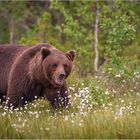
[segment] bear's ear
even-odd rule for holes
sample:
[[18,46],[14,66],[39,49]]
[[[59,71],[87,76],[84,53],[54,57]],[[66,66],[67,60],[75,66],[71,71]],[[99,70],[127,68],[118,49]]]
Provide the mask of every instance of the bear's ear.
[[41,54],[43,59],[49,55],[50,54],[50,50],[48,48],[44,47],[42,47],[41,50]]
[[69,59],[72,61],[74,60],[76,53],[76,51],[75,50],[71,50],[67,52],[66,55],[68,58]]

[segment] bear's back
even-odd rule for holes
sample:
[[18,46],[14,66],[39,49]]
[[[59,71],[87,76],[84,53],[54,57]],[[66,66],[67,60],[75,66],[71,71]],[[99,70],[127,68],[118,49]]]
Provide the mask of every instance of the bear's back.
[[24,46],[20,46],[14,45],[16,46],[10,45],[0,45],[0,93],[5,93],[7,88],[7,84],[8,78],[11,68],[12,65],[15,60],[19,54],[23,52],[26,48],[22,47]]

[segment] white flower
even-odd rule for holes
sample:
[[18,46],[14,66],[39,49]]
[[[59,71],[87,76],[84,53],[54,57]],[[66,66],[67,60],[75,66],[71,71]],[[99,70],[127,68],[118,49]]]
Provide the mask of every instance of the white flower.
[[71,123],[74,124],[74,120],[72,120]]
[[4,116],[6,115],[6,112],[5,112],[0,115]]
[[51,129],[47,127],[47,128],[44,129],[48,131]]
[[66,116],[63,118],[67,121],[68,120],[68,116]]
[[79,123],[79,126],[82,126],[82,123]]
[[123,103],[124,101],[122,98],[121,102]]
[[37,99],[37,96],[34,96],[35,99]]
[[114,76],[117,78],[120,78],[122,76],[119,74]]

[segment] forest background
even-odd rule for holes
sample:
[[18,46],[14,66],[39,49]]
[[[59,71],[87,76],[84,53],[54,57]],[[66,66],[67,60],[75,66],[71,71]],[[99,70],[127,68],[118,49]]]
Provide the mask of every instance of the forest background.
[[[45,114],[44,109],[46,110],[46,103],[40,101],[36,103],[37,107],[31,107],[28,113],[23,113],[22,117],[18,111],[16,116],[13,112],[11,116],[1,108],[1,124],[6,127],[0,127],[1,133],[0,138],[82,138],[140,138],[139,130],[140,114],[140,97],[140,30],[140,0],[81,0],[53,1],[49,0],[37,1],[16,0],[10,1],[0,1],[0,44],[21,44],[28,47],[42,42],[51,44],[62,51],[66,51],[71,49],[75,49],[77,53],[76,59],[74,62],[74,69],[68,81],[70,87],[69,90],[72,97],[73,107],[70,112],[57,112],[58,117],[54,116],[54,113]],[[35,109],[43,114],[40,120],[38,120],[39,125],[38,127],[35,120],[31,121],[31,117],[37,115]],[[23,127],[16,122],[16,119],[23,123],[24,119],[27,123]],[[83,118],[77,118],[76,112],[83,116],[87,113],[87,117]],[[54,128],[51,124],[47,127],[45,121],[49,124],[51,120],[57,131]],[[73,126],[73,122],[77,122],[79,127]],[[70,120],[71,123],[64,123],[63,120]],[[91,118],[93,120],[94,126],[90,123]],[[49,118],[44,118],[46,114]],[[111,120],[112,124],[108,125]],[[47,107],[49,111],[51,107]]]

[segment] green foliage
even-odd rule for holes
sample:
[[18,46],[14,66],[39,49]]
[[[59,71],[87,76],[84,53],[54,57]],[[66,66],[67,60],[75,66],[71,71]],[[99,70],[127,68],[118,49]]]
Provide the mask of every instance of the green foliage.
[[[63,20],[61,21],[62,23],[57,25],[56,28],[60,32],[61,32],[66,35],[67,39],[67,41],[71,42],[73,46],[74,45],[83,44],[87,43],[90,44],[90,42],[88,43],[89,39],[91,39],[90,29],[92,25],[90,24],[94,22],[94,15],[92,12],[92,10],[95,4],[94,3],[96,2],[89,1],[91,2],[83,1],[83,0],[80,2],[76,1],[62,2],[56,1],[52,3],[52,8],[60,12],[63,16]],[[70,41],[73,40],[73,42]],[[86,39],[85,37],[86,34]],[[84,4],[84,8],[83,6]]]
[[[24,21],[27,16],[28,10],[27,8],[26,10],[26,3],[23,1],[0,1],[0,16],[1,22],[0,27],[1,25],[0,33],[2,37],[1,40],[2,43],[7,43],[11,40],[9,40],[10,36],[11,20],[12,18],[13,22],[13,29],[14,27],[13,33],[15,38],[18,39],[21,35],[21,30],[19,30],[20,27],[22,22]],[[17,28],[18,26],[18,30]],[[23,32],[22,33],[23,35]]]
[[28,32],[26,35],[26,37],[22,37],[20,40],[20,43],[23,44],[30,45],[28,44],[33,45],[38,44],[40,42],[46,42],[47,40],[51,43],[53,42],[47,38],[49,33],[50,36],[51,34],[53,31],[52,32],[52,27],[50,23],[51,17],[50,17],[51,15],[49,13],[45,12],[41,14],[43,15],[42,16],[38,22],[37,25],[33,27],[34,28],[29,31]]
[[[4,18],[3,17],[3,22],[0,22],[0,27],[4,27],[2,28],[1,29],[0,38],[0,42],[3,43],[7,43],[7,41],[9,38],[9,30],[7,28],[8,24],[6,19]],[[1,35],[2,34],[4,35]]]
[[[83,0],[79,1],[38,1],[34,2],[28,1],[0,1],[0,17],[1,21],[0,26],[0,41],[3,43],[8,43],[10,36],[9,29],[10,31],[10,19],[12,18],[14,21],[14,30],[13,30],[15,42],[30,46],[42,42],[47,42],[51,44],[64,51],[71,49],[75,49],[77,52],[77,61],[76,65],[77,69],[77,72],[84,76],[87,75],[93,71],[93,65],[95,53],[94,50],[94,29],[95,21],[96,1],[88,1]],[[124,55],[123,51],[129,46],[132,46],[139,43],[139,3],[136,1],[128,1],[115,0],[111,1],[99,1],[99,9],[100,13],[99,26],[99,55],[100,60],[99,64],[104,64],[104,55],[110,58]],[[133,55],[137,53],[133,51]]]
[[139,70],[139,65],[136,64],[138,64],[138,60],[134,57],[129,58],[125,57],[116,57],[112,58],[109,62],[105,67],[106,67],[106,71],[110,70],[109,71],[111,76],[113,76],[113,78],[117,75],[118,75],[123,79],[127,80],[131,80],[133,77],[135,72]]
[[[133,41],[135,37],[135,32],[136,32],[134,24],[132,21],[134,17],[133,9],[130,9],[136,4],[128,2],[126,5],[124,1],[117,0],[116,2],[115,0],[113,6],[112,4],[112,9],[106,5],[103,6],[103,12],[101,15],[102,22],[101,23],[101,28],[103,32],[103,43],[106,49],[106,53],[108,53],[111,58],[112,54],[112,53],[119,54],[121,53],[124,48],[125,47]],[[112,10],[112,14],[111,12]]]
[[[132,57],[132,59],[135,55],[136,59],[137,57],[139,61],[140,59],[140,49],[139,44],[135,44],[137,45],[129,46],[127,48],[126,47],[122,53],[123,56],[128,57]],[[138,62],[139,64],[140,62],[140,61]]]

